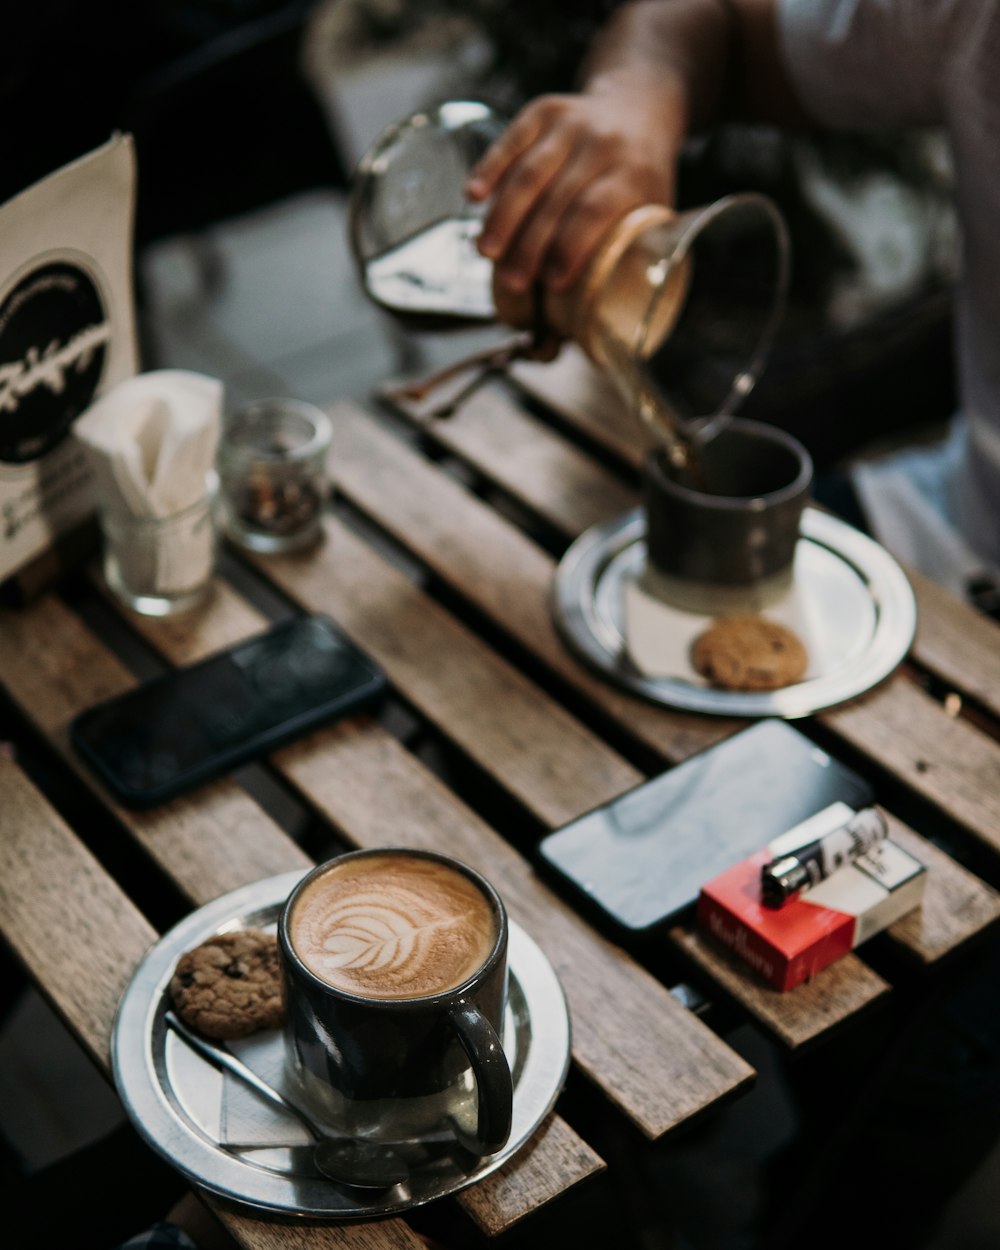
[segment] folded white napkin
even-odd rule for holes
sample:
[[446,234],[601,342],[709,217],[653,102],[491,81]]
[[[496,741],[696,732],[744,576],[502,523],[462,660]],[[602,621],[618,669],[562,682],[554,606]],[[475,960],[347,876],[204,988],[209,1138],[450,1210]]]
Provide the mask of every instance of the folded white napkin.
[[[87,450],[104,519],[105,536],[118,571],[117,577],[133,595],[177,596],[205,585],[214,568],[215,536],[208,500],[208,477],[214,465],[221,425],[223,386],[220,380],[184,370],[159,370],[136,375],[115,385],[76,420],[73,433]],[[132,527],[129,517],[146,524]]]
[[205,494],[207,476],[214,462],[221,423],[223,386],[220,380],[185,370],[155,370],[130,377],[110,389],[74,422],[74,433],[87,449],[93,465],[98,496],[105,505],[143,517],[169,517],[198,502]]
[[[630,657],[643,676],[676,678],[694,685],[707,685],[705,679],[695,670],[691,658],[692,647],[697,637],[714,623],[718,616],[686,611],[661,600],[641,576],[631,576],[624,582],[624,635]],[[823,642],[823,631],[818,629],[813,606],[803,589],[793,583],[779,599],[769,604],[761,614],[791,629],[802,641],[811,659],[803,681],[823,674],[829,648]],[[741,611],[755,613],[760,609],[749,600]]]

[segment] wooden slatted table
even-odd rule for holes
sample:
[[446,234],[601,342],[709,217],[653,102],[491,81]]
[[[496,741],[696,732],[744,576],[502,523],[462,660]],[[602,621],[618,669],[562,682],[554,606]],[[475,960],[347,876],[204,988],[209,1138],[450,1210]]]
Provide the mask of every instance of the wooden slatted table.
[[[859,951],[789,994],[772,992],[685,922],[663,937],[654,958],[621,950],[537,875],[531,861],[538,837],[738,730],[741,722],[678,712],[628,696],[590,672],[567,651],[554,628],[549,598],[558,552],[577,534],[634,506],[642,437],[580,357],[568,350],[552,366],[518,366],[512,377],[473,395],[452,419],[428,422],[417,405],[334,403],[331,469],[338,490],[321,545],[283,558],[228,555],[209,604],[181,618],[154,622],[117,608],[94,569],[27,608],[0,612],[0,680],[12,709],[15,757],[19,732],[46,764],[36,778],[0,756],[0,929],[90,1053],[105,1067],[116,999],[157,931],[134,904],[128,871],[104,853],[110,839],[137,847],[146,870],[194,907],[248,882],[312,863],[297,830],[304,820],[344,847],[392,844],[441,849],[477,866],[498,886],[512,915],[539,943],[561,976],[572,1014],[572,1065],[609,1116],[653,1142],[747,1091],[754,1069],[687,1001],[671,977],[689,976],[792,1049],[817,1044],[892,989]],[[989,865],[1000,847],[1000,629],[916,577],[921,627],[910,659],[877,689],[800,725],[893,789],[907,818],[889,808],[893,835],[930,866],[925,905],[893,926],[886,941],[917,970],[956,955],[1000,917],[1000,894],[960,861],[963,845]],[[393,693],[385,715],[353,718],[283,749],[248,778],[226,778],[152,812],[119,807],[77,761],[67,727],[78,711],[137,682],[139,670],[189,663],[299,610],[327,612],[384,667]],[[525,1149],[496,1174],[447,1201],[488,1238],[529,1226],[532,1214],[604,1171],[606,1163],[561,1103]],[[229,1228],[245,1246],[409,1247],[421,1244],[404,1218],[354,1225],[290,1225],[226,1211]],[[65,932],[87,959],[64,959]],[[62,917],[63,943],[50,940],[55,911]],[[269,802],[262,776],[283,798]],[[942,850],[940,827],[956,837]]]

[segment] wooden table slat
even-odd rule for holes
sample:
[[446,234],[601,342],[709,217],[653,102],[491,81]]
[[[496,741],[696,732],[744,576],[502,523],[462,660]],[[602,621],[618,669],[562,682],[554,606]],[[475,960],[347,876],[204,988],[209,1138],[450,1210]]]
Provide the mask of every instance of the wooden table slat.
[[[497,884],[514,918],[538,941],[559,972],[570,1001],[574,1059],[590,1077],[649,1137],[658,1137],[718,1099],[733,1094],[752,1079],[752,1069],[674,999],[664,987],[610,943],[604,941],[538,879],[524,859],[490,827],[456,799],[444,785],[392,737],[373,722],[357,720],[330,728],[287,747],[273,758],[277,769],[356,846],[407,845],[443,850],[469,862]],[[322,603],[349,629],[357,620],[341,612],[361,588],[347,572],[345,544],[359,542],[353,535],[332,527],[326,551],[332,561],[333,577],[310,581],[306,602]],[[294,597],[303,597],[302,569],[322,569],[322,558],[314,555],[308,563],[294,557],[261,561],[272,578]],[[219,625],[207,618],[236,610],[227,603],[233,593],[222,586],[206,616],[206,638],[218,639]],[[172,635],[153,620],[138,623],[145,636],[170,659]],[[185,655],[191,657],[200,622],[188,625]],[[358,638],[367,646],[372,635],[365,633]],[[627,1018],[634,1027],[621,1028]]]
[[157,937],[156,931],[121,891],[14,762],[0,755],[0,931],[105,1074],[109,1071],[112,1025],[117,1003],[136,966]]
[[[911,654],[921,664],[1000,717],[1000,626],[914,569],[906,569],[918,602],[918,628]],[[643,429],[638,431],[618,393],[578,349],[570,345],[549,365],[522,361],[511,368],[510,375],[530,396],[543,402],[582,433],[612,450],[634,469],[640,466],[649,440]],[[481,469],[491,462],[483,459],[475,438],[467,432],[462,442],[473,454],[469,461]],[[575,534],[589,524],[581,512],[570,529]],[[516,403],[498,401],[498,407],[518,410]],[[575,465],[574,480],[581,480],[580,464]],[[527,448],[520,448],[521,459],[531,454]],[[439,433],[441,422],[433,427]]]
[[755,998],[754,1014],[763,1021],[792,1049],[814,1041],[827,1029],[842,1023],[846,1015],[845,1004],[850,1003],[850,1014],[864,1009],[888,992],[889,985],[853,953],[846,955],[794,990],[782,992],[746,974],[739,959],[696,928],[676,927],[670,931],[670,940],[719,985],[745,1007]]
[[427,420],[423,415],[426,404],[392,397],[393,407],[429,436],[437,446],[473,465],[495,465],[491,480],[542,520],[559,529],[566,529],[568,519],[584,528],[617,515],[635,505],[635,493],[618,475],[595,466],[595,461],[517,405],[501,390],[485,387],[475,392],[451,417]]
[[[518,1158],[521,1167],[506,1166],[482,1182],[462,1192],[458,1197],[465,1210],[488,1236],[496,1236],[509,1230],[522,1219],[526,1210],[537,1210],[564,1192],[550,1184],[551,1168],[531,1168],[531,1155],[539,1150],[563,1160],[563,1173],[579,1175],[581,1181],[603,1172],[606,1166],[601,1158],[558,1117],[552,1115],[543,1124]],[[530,1185],[530,1193],[525,1192]]]
[[[116,815],[165,873],[194,901],[198,905],[240,885],[295,868],[308,869],[312,861],[235,782],[222,781],[153,811],[138,812],[116,807]],[[74,615],[54,598],[47,598],[25,614],[0,613],[0,677],[27,714],[74,768],[77,764],[68,742],[67,726],[74,714],[94,701],[90,690],[124,689],[133,682],[119,664]],[[593,1170],[592,1152],[581,1142],[575,1157],[561,1149],[551,1156],[544,1147],[510,1161],[509,1173],[526,1168],[526,1185],[516,1188],[528,1205],[518,1209],[509,1202],[493,1204],[493,1220],[500,1210],[516,1221],[530,1212],[534,1194],[573,1187]],[[217,649],[228,628],[223,617],[240,636],[246,636],[249,608],[221,586],[211,611],[206,613],[203,640],[206,651]],[[74,680],[65,681],[58,663],[49,671],[32,666],[34,654],[65,656]],[[177,639],[174,626],[156,622],[163,639]],[[509,1187],[509,1181],[486,1177],[480,1185]],[[587,1159],[582,1172],[561,1170]],[[265,622],[257,615],[258,629]]]
[[291,557],[262,560],[257,567],[305,608],[328,611],[383,667],[396,690],[470,758],[546,825],[554,827],[638,784],[642,774],[446,612],[383,557],[343,525],[331,519],[327,525],[327,543],[307,560]]
[[917,598],[918,622],[913,654],[926,668],[965,696],[981,704],[993,714],[1000,718],[1000,625],[981,612],[971,609],[934,582],[911,569],[908,574]]
[[510,370],[510,377],[532,397],[542,401],[565,421],[594,443],[605,448],[627,464],[637,467],[652,442],[650,434],[640,421],[631,417],[627,404],[608,376],[597,369],[577,346],[568,343],[553,362],[516,362]]
[[[995,849],[1000,843],[997,818],[1000,807],[1000,745],[966,721],[949,717],[936,701],[920,694],[896,675],[852,702],[821,714],[821,720],[851,746],[878,760],[908,786],[961,821],[973,835]],[[970,661],[950,663],[948,675],[957,682],[961,676],[971,681],[969,693],[988,704],[993,694],[993,675],[999,671],[995,642],[1000,633],[994,625],[958,601],[929,589],[926,581],[917,579],[923,635],[937,641],[927,650],[936,670],[943,671],[942,655],[962,652],[959,646],[946,647],[943,637],[970,636]],[[470,426],[480,411],[471,405],[466,420]],[[605,471],[595,466],[595,490]],[[391,505],[398,514],[404,506],[398,497]],[[977,680],[978,664],[987,676]],[[451,518],[457,532],[463,532],[455,517]],[[477,468],[486,469],[486,465],[477,461]],[[919,645],[914,654],[921,660]],[[575,525],[568,536],[579,531]]]
[[1000,894],[953,860],[933,844],[916,833],[890,814],[886,813],[891,837],[928,867],[929,872],[922,905],[901,918],[889,930],[889,936],[922,962],[929,964],[953,952],[972,935],[980,933],[1000,919]]
[[[398,543],[546,664],[547,668],[642,744],[674,763],[733,732],[740,722],[670,712],[623,692],[592,673],[571,654],[555,629],[550,603],[555,561],[515,527],[381,427],[355,404],[339,403],[330,410],[336,429],[337,452],[330,462],[340,493],[362,512],[376,520]],[[470,416],[482,410],[470,405]]]
[[[552,625],[548,596],[555,565],[520,532],[350,406],[340,404],[332,411],[338,427],[344,488],[354,502],[379,519],[402,543],[451,586],[471,596],[475,603],[562,676],[573,681],[581,693],[601,699],[601,707],[669,763],[711,743],[738,725],[702,717],[679,718],[675,713],[621,695],[573,663]],[[888,762],[914,788],[934,800],[951,793],[956,768],[968,769],[974,758],[987,776],[1000,754],[985,736],[945,716],[939,706],[905,681],[888,683],[851,706],[868,708],[856,723],[839,725],[834,712],[826,715],[846,740]],[[914,952],[945,951],[991,921],[996,902],[992,891],[945,856],[935,856],[931,898],[936,897],[939,882],[944,892],[972,893],[977,901],[952,916],[946,940],[926,942]],[[882,706],[891,707],[898,701],[917,705],[931,722],[921,731],[921,740],[940,740],[948,749],[940,753],[935,768],[928,770],[920,752],[905,756],[897,735],[890,749],[882,743]],[[972,825],[988,839],[997,835],[988,787]],[[497,596],[491,590],[493,569],[502,570],[498,579],[505,587],[515,584],[523,567],[520,593]],[[905,945],[914,941],[916,925],[894,927],[893,934]],[[489,551],[489,575],[475,576],[477,552]],[[973,796],[982,789],[969,782],[962,789]],[[762,1011],[762,999],[753,995],[754,1011]],[[422,502],[431,496],[437,506],[431,510]],[[676,732],[679,720],[686,727],[683,737]]]
[[[103,1071],[110,1076],[110,1044],[116,1005],[134,970],[158,934],[12,760],[0,757],[0,930]],[[285,1224],[247,1217],[228,1207],[215,1210],[237,1241],[250,1250],[422,1250],[425,1244],[400,1219],[353,1225]]]
[[948,716],[939,703],[902,674],[887,681],[862,697],[822,714],[823,723],[853,747],[873,759],[990,848],[1000,852],[1000,744],[965,720]]

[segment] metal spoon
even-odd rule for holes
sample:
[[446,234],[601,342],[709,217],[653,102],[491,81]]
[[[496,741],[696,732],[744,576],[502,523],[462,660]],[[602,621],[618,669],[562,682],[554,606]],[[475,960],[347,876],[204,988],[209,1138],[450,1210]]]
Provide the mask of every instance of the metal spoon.
[[190,1046],[216,1067],[229,1071],[255,1090],[298,1119],[314,1139],[313,1162],[320,1173],[333,1181],[357,1188],[386,1189],[408,1178],[409,1166],[401,1156],[390,1148],[354,1138],[335,1138],[277,1090],[270,1085],[225,1047],[217,1045],[193,1032],[171,1011],[166,1011],[164,1019],[168,1027],[172,1029]]

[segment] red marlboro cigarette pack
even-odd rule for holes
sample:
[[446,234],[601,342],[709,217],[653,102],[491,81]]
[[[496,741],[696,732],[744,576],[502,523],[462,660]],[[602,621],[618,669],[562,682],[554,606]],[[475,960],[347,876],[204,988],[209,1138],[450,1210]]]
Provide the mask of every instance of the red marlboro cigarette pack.
[[815,836],[807,822],[772,842],[767,848],[721,873],[702,888],[697,905],[697,921],[701,928],[732,950],[763,979],[782,991],[793,988],[895,921],[921,902],[926,879],[926,867],[890,839],[777,909],[764,906],[761,896],[761,867],[780,856],[791,854]]

